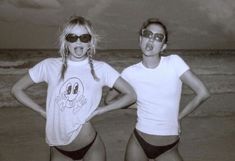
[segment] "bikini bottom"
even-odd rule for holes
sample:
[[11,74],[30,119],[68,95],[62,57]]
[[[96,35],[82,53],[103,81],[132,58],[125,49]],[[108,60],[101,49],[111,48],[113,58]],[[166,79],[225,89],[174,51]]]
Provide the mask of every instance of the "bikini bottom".
[[60,149],[59,148],[55,146],[54,148],[58,150],[59,152],[68,157],[74,160],[81,160],[85,155],[89,149],[93,144],[96,139],[97,135],[97,131],[95,135],[95,136],[91,143],[90,143],[84,147],[78,150],[72,151],[67,151]]
[[150,144],[143,139],[138,133],[136,129],[134,129],[134,134],[138,141],[145,153],[148,158],[153,159],[159,156],[165,152],[171,149],[178,143],[180,139],[176,140],[174,143],[162,146],[157,146]]

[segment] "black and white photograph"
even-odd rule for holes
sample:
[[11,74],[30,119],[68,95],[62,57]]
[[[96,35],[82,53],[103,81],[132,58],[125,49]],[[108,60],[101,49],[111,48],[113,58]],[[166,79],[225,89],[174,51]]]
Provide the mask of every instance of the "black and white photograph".
[[235,143],[235,21],[235,0],[229,0],[82,0],[0,0],[0,161],[222,161],[233,161],[235,157],[234,149]]

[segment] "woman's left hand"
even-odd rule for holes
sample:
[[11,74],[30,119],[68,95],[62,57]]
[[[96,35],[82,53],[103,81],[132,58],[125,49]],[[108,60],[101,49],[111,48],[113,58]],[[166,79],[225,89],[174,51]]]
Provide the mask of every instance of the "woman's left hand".
[[178,119],[178,131],[179,137],[181,135],[182,131],[182,130],[181,127],[182,129],[181,122],[181,121],[182,120]]
[[90,120],[97,115],[99,115],[103,113],[102,110],[103,112],[103,108],[99,107],[86,119],[86,122]]

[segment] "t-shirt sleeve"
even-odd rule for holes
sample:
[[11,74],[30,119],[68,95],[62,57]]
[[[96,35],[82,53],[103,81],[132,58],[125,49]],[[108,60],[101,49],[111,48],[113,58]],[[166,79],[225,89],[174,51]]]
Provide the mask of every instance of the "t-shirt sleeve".
[[119,77],[120,76],[119,72],[118,72],[112,67],[108,64],[106,63],[104,63],[104,84],[109,87],[112,88],[114,84]]
[[29,70],[29,74],[31,78],[34,81],[32,82],[39,83],[44,81],[47,82],[46,65],[46,60],[44,60],[40,62],[31,68]]
[[173,61],[173,66],[176,72],[179,77],[185,72],[190,69],[190,68],[182,58],[177,55],[171,55],[172,63]]
[[128,72],[129,74],[128,69],[124,69],[121,74],[121,77],[127,81],[129,82],[128,74]]

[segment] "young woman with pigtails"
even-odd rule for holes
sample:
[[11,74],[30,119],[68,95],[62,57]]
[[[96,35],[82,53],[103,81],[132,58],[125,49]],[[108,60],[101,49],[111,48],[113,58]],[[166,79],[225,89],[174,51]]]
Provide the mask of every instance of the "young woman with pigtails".
[[[94,116],[102,114],[106,112],[124,107],[135,102],[136,98],[135,92],[132,88],[125,80],[121,78],[118,72],[105,62],[93,60],[92,56],[94,55],[96,50],[97,36],[94,32],[90,22],[85,18],[77,16],[70,19],[60,36],[60,48],[59,52],[62,57],[56,58],[48,58],[40,62],[33,67],[29,69],[28,73],[15,83],[12,89],[12,94],[16,97],[19,102],[40,114],[46,119],[46,141],[51,148],[51,161],[67,161],[74,160],[95,161],[106,161],[106,156],[104,144],[90,121]],[[26,89],[36,83],[44,82],[48,83],[46,108],[44,108],[29,97],[25,92]],[[102,96],[102,89],[105,85],[122,93],[122,97],[108,105],[102,107],[98,107]]]

